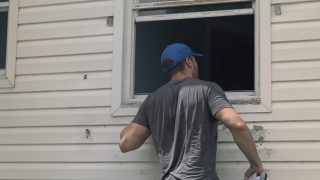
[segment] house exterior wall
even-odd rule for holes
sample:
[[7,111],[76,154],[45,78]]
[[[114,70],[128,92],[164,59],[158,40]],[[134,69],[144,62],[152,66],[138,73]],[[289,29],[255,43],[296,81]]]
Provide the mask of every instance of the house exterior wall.
[[[58,180],[75,179],[112,179],[153,180],[160,179],[161,171],[150,139],[139,150],[124,154],[119,151],[118,144],[120,140],[119,135],[122,129],[132,120],[132,116],[114,117],[110,115],[112,79],[112,62],[117,61],[113,56],[113,27],[107,26],[106,18],[113,15],[113,1],[97,0],[20,0],[16,72],[16,84],[14,88],[0,89],[0,179],[54,179]],[[320,80],[320,1],[300,0],[272,0],[271,30],[272,36],[272,113],[241,114],[242,118],[246,121],[255,139],[258,150],[271,180],[286,179],[298,180],[303,179],[317,179],[320,174]],[[217,170],[221,180],[241,179],[248,166],[245,158],[233,142],[231,134],[224,126],[220,124],[219,133],[217,159]],[[274,10],[277,3],[281,3],[282,15],[276,16]]]

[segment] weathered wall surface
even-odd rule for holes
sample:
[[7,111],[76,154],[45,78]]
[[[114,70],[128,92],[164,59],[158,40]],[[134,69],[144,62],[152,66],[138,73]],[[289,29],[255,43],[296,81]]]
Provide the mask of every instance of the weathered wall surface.
[[[20,0],[20,6],[16,79],[16,87],[12,89],[0,89],[0,179],[49,179],[53,180],[80,179],[118,179],[155,180],[160,178],[160,168],[150,140],[137,151],[123,154],[118,149],[120,131],[131,121],[132,117],[110,117],[112,69],[112,59],[113,28],[107,26],[106,18],[113,15],[113,1],[71,0]],[[265,167],[272,180],[289,179],[295,180],[308,179],[318,179],[320,170],[320,66],[320,1],[298,0],[272,0],[272,11],[276,3],[281,3],[282,15],[277,16],[272,12],[272,93],[273,98],[272,113],[248,114],[240,115],[246,120],[257,142],[257,146]],[[246,160],[234,143],[229,131],[222,124],[219,128],[219,142],[217,158],[217,167],[219,175],[222,180],[242,179],[243,174],[248,167]],[[85,132],[88,128],[90,135]]]

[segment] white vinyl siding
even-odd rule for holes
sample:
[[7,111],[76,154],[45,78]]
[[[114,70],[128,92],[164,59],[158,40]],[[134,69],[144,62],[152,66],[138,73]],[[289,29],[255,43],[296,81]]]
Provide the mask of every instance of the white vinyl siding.
[[[20,13],[28,11],[42,16],[41,12],[48,14],[47,10],[60,12],[70,8],[70,14],[66,19],[55,20],[49,19],[39,22],[27,22],[27,18],[18,28],[18,53],[15,88],[0,89],[0,179],[46,179],[55,180],[78,179],[94,180],[103,179],[134,180],[158,180],[161,175],[161,169],[156,157],[151,139],[137,151],[122,154],[118,147],[120,131],[132,120],[133,116],[111,117],[112,85],[119,82],[114,82],[114,73],[118,75],[122,72],[112,72],[113,62],[120,59],[113,60],[113,49],[108,46],[113,43],[113,28],[106,25],[106,17],[113,15],[106,11],[98,15],[84,14],[74,11],[77,7],[98,8],[105,5],[106,10],[113,6],[113,1],[68,0],[21,0],[20,5]],[[292,0],[273,0],[271,5],[272,59],[272,113],[262,113],[240,114],[250,128],[270,179],[276,180],[285,179],[299,180],[304,179],[318,179],[320,170],[320,110],[320,81],[320,56],[319,51],[320,1]],[[221,180],[241,179],[249,166],[241,152],[237,149],[230,132],[220,124],[218,141],[217,170]],[[282,15],[276,16],[274,10],[274,3],[281,3]],[[311,9],[317,9],[312,16],[307,15]],[[90,130],[91,135],[87,138],[86,129]],[[76,12],[80,15],[71,15]],[[300,12],[294,16],[295,11]]]

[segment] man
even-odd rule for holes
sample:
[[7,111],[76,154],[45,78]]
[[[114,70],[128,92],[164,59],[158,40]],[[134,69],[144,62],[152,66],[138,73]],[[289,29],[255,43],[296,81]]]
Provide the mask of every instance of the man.
[[151,134],[154,142],[155,150],[162,167],[162,180],[220,180],[217,176],[215,167],[217,142],[217,135],[218,121],[228,127],[232,134],[237,145],[250,162],[250,167],[245,173],[245,180],[248,180],[250,176],[256,172],[260,173],[264,171],[252,136],[246,124],[239,116],[230,104],[223,91],[216,83],[203,81],[198,79],[198,67],[195,56],[203,56],[203,55],[195,53],[187,46],[183,44],[174,44],[167,47],[164,51],[161,58],[161,64],[162,68],[167,75],[171,77],[171,81],[161,87],[155,92],[148,96],[141,106],[135,118],[121,133],[121,139],[120,148],[123,153],[134,150],[139,148]]

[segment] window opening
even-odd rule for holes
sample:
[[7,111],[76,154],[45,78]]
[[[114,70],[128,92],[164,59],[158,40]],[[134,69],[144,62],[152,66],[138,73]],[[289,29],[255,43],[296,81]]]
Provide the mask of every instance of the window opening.
[[[165,7],[156,9],[146,9],[135,10],[135,17],[147,16],[151,19],[147,21],[136,21],[134,25],[135,29],[134,48],[134,61],[133,94],[136,98],[140,98],[155,91],[171,79],[164,74],[161,68],[160,59],[162,52],[166,46],[175,43],[183,43],[189,45],[194,52],[204,53],[204,57],[197,57],[197,61],[199,68],[199,79],[218,83],[226,92],[235,93],[230,95],[248,95],[253,96],[258,94],[256,90],[258,79],[255,67],[257,60],[255,58],[255,28],[255,21],[254,14],[239,15],[215,17],[203,17],[160,20],[153,20],[152,15],[178,14],[202,12],[208,12],[228,10],[254,9],[252,2],[234,2],[229,3],[175,7],[169,8]],[[139,1],[139,3],[146,3],[151,1]]]
[[160,59],[162,52],[166,46],[175,43],[183,43],[188,45],[195,52],[204,53],[204,58],[197,57],[199,69],[199,78],[217,83],[226,91],[254,92],[254,19],[253,15],[246,15],[244,16],[218,17],[210,18],[187,19],[179,20],[146,22],[136,23],[135,75],[135,84],[134,93],[137,95],[148,94],[153,92],[171,79],[162,72],[160,63]]

